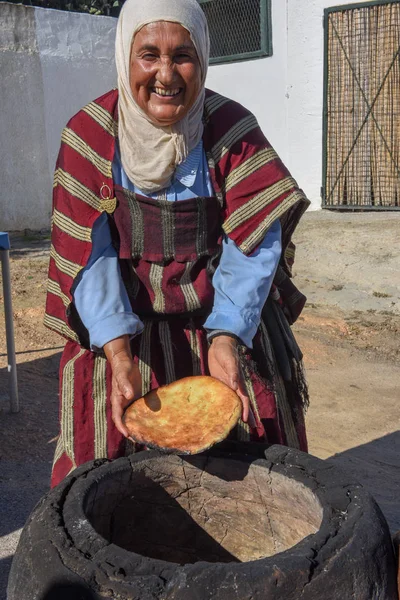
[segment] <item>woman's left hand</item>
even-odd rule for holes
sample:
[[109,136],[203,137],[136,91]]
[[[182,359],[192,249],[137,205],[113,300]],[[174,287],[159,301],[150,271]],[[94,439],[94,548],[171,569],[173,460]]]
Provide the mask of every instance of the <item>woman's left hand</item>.
[[[249,419],[249,407],[250,401],[245,386],[239,363],[239,358],[236,340],[228,336],[222,335],[212,340],[208,353],[208,363],[210,375],[224,383],[236,392],[242,402],[243,409],[242,414],[242,420],[246,423]],[[253,421],[252,414],[250,414],[250,420]]]

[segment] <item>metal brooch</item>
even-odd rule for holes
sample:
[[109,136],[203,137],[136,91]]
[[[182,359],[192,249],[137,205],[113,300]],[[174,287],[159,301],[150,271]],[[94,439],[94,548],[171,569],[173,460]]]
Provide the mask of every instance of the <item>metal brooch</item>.
[[111,190],[107,184],[103,183],[100,189],[100,198],[101,196],[100,206],[101,210],[107,212],[109,215],[115,211],[117,205],[117,201],[115,197],[112,197]]

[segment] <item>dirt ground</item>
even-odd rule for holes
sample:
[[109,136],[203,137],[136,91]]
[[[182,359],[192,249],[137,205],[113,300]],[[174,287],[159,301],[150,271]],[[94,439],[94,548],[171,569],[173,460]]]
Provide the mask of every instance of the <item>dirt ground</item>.
[[[393,532],[400,529],[400,436],[399,429],[400,371],[399,367],[400,297],[400,213],[360,214],[319,211],[306,214],[296,234],[297,254],[295,268],[295,282],[308,297],[308,304],[295,327],[296,335],[303,352],[309,380],[311,403],[307,418],[310,453],[337,462],[370,490],[380,505]],[[0,491],[0,509],[7,517],[0,525],[0,600],[19,531],[37,499],[46,491],[58,427],[57,420],[58,401],[57,375],[62,339],[44,328],[43,321],[49,242],[46,233],[26,232],[12,237],[11,268],[15,337],[21,410],[19,414],[10,414],[7,385],[7,366],[3,302],[0,298]]]

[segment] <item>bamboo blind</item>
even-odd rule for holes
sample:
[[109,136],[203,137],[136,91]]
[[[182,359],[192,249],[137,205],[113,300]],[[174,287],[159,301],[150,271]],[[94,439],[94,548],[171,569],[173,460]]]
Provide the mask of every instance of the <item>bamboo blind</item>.
[[328,13],[328,60],[326,114],[326,159],[325,206],[372,207],[400,207],[400,3],[396,2]]

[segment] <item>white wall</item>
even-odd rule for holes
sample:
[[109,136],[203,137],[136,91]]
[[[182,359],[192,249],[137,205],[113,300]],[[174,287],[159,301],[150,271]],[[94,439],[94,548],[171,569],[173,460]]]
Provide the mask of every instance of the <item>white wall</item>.
[[320,191],[322,183],[322,138],[324,37],[323,20],[324,9],[333,6],[365,2],[365,0],[351,0],[347,2],[334,0],[272,0],[273,56],[258,60],[211,67],[207,83],[212,88],[239,101],[255,113],[264,132],[311,201],[311,210],[321,209]]
[[[33,229],[48,227],[51,207],[52,176],[62,128],[70,117],[87,102],[115,86],[114,43],[116,20],[111,18],[28,7],[0,2],[0,104],[2,108],[0,123],[0,185],[3,192],[0,201],[0,229],[13,230],[28,228]],[[210,67],[207,82],[208,87],[237,100],[253,111],[266,135],[312,202],[312,209],[321,207],[320,191],[322,176],[323,45],[323,11],[326,7],[346,3],[333,0],[272,0],[273,57]]]
[[85,104],[115,86],[114,47],[116,19],[23,6],[0,2],[0,103],[2,111],[0,122],[0,188],[3,192],[0,199],[0,230],[15,230],[48,228],[50,223],[52,179],[62,129],[70,117]]
[[0,55],[0,104],[1,108],[0,129],[0,189],[2,190],[0,198],[0,229],[16,229],[28,227],[44,227],[49,207],[50,172],[48,166],[46,141],[43,134],[45,130],[44,115],[44,101],[41,68],[37,50],[34,11],[25,7],[2,3],[0,7],[0,38],[1,42]]
[[288,161],[286,95],[287,67],[287,28],[286,5],[285,0],[272,0],[272,18],[273,56],[265,58],[222,65],[214,65],[210,67],[207,82],[208,87],[241,103],[255,114],[266,136],[284,161]]
[[[0,72],[7,72],[6,80],[0,80],[0,101],[7,116],[0,126],[0,135],[7,143],[0,146],[0,161],[5,167],[0,174],[0,186],[11,191],[0,203],[0,229],[12,230],[28,228],[33,229],[48,227],[51,207],[51,190],[52,174],[60,142],[61,130],[69,118],[87,102],[103,93],[115,85],[115,71],[113,54],[116,20],[110,18],[21,6],[0,2],[0,35],[9,42],[0,46]],[[288,161],[286,101],[286,6],[284,0],[272,0],[274,56],[268,58],[210,67],[207,86],[239,101],[255,113],[265,133],[284,161]]]
[[42,74],[46,133],[49,167],[53,170],[60,143],[60,134],[68,119],[86,104],[116,86],[116,77],[114,57],[114,50],[116,19],[105,17],[95,17],[72,12],[35,9],[37,42]]

